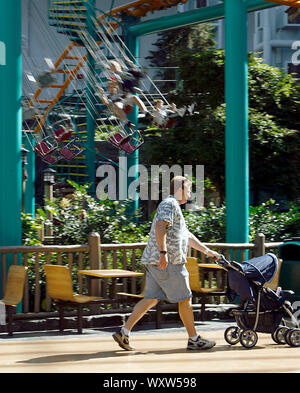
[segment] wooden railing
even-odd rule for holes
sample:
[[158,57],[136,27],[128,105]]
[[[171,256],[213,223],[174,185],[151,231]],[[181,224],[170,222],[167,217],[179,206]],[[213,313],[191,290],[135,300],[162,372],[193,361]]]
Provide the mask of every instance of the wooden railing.
[[[96,233],[91,233],[88,240],[88,244],[81,245],[41,246],[18,246],[0,247],[0,265],[2,281],[2,298],[4,294],[7,270],[10,264],[22,264],[28,267],[28,273],[25,285],[22,309],[23,314],[51,313],[51,300],[47,293],[43,266],[45,263],[62,264],[68,265],[72,273],[75,291],[82,294],[88,292],[92,295],[99,295],[99,285],[95,285],[88,288],[86,280],[76,271],[84,269],[119,268],[140,271],[140,258],[147,243],[104,244],[100,244],[100,236]],[[254,243],[231,244],[225,243],[204,243],[209,247],[225,255],[226,259],[235,260],[239,257],[242,261],[256,256],[263,255],[269,251],[275,252],[281,243],[265,243],[264,235],[259,234]],[[138,293],[142,285],[142,279],[138,278],[122,279],[123,288],[124,292]],[[197,256],[200,262],[214,262],[203,254],[190,250],[189,255]],[[101,294],[104,298],[108,290],[108,279],[102,281]]]

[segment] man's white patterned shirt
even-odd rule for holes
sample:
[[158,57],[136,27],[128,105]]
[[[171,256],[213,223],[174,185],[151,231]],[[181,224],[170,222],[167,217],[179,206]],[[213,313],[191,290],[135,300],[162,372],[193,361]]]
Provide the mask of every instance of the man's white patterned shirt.
[[186,259],[188,248],[189,231],[188,230],[179,204],[174,196],[170,195],[160,203],[158,207],[152,223],[148,242],[141,259],[141,264],[158,264],[160,256],[160,251],[157,244],[155,231],[156,223],[161,220],[169,223],[166,233],[166,241],[168,262],[172,264],[181,264],[186,263]]

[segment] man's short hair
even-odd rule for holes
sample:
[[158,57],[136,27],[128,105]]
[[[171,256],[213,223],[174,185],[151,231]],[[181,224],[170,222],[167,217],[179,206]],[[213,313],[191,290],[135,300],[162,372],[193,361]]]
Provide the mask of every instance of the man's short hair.
[[190,186],[192,185],[192,181],[187,178],[183,176],[176,176],[172,178],[170,185],[170,195],[174,195],[179,188],[181,188],[181,190],[183,190],[185,185]]

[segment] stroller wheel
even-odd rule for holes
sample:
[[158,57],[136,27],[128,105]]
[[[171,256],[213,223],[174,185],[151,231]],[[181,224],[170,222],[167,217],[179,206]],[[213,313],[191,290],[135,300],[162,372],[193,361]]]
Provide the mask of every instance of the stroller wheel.
[[238,343],[240,340],[240,330],[238,327],[232,326],[226,329],[224,333],[224,337],[227,343],[231,344],[229,345],[234,345]]
[[246,348],[251,348],[255,346],[258,340],[258,337],[256,332],[250,329],[245,329],[244,331],[243,329],[240,335],[240,341],[242,345]]
[[291,329],[287,329],[284,333],[284,335],[285,343],[291,346],[293,345],[290,343],[289,337],[288,335],[291,330],[294,330],[290,328]]
[[274,333],[275,340],[273,340],[279,344],[286,344],[285,333],[286,335],[287,330],[289,330],[288,327],[282,326],[276,329]]
[[289,329],[289,330],[286,334],[286,341],[290,346],[295,347],[299,347],[300,345],[300,329]]
[[271,335],[271,336],[273,340],[276,344],[280,344],[279,341],[278,342],[275,332],[276,334],[276,329]]

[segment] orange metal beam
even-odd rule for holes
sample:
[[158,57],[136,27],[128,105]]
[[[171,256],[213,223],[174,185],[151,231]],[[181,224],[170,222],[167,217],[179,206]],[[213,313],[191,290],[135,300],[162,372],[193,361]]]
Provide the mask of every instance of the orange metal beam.
[[277,4],[285,5],[287,6],[300,8],[300,0],[264,0],[266,1],[274,3],[279,3]]
[[129,15],[138,17],[145,16],[147,12],[152,12],[177,5],[181,3],[182,4],[187,2],[187,0],[137,0],[128,4],[114,8],[105,14],[100,17],[101,19],[106,16],[110,15],[114,17],[120,17],[123,12]]
[[[88,56],[89,55],[85,54],[73,70],[69,71],[69,75],[67,79],[65,81],[62,88],[60,90],[57,94],[55,98],[53,99],[48,107],[39,121],[39,123],[34,130],[35,133],[38,134],[40,130],[43,126],[45,124],[48,112],[49,112],[54,105],[58,102],[61,97],[63,93],[79,70],[86,61]],[[58,60],[55,64],[59,65]],[[60,56],[61,62],[62,60],[62,56]]]

